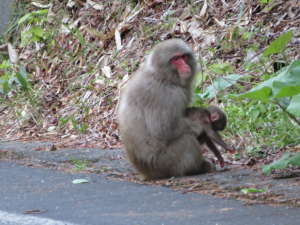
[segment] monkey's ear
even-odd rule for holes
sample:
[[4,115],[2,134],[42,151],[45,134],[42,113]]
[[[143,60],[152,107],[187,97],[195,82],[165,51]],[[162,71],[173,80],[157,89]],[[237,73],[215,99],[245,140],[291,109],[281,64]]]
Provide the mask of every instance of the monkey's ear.
[[219,118],[219,114],[217,112],[213,112],[215,113],[212,113],[210,118],[212,122],[218,120]]

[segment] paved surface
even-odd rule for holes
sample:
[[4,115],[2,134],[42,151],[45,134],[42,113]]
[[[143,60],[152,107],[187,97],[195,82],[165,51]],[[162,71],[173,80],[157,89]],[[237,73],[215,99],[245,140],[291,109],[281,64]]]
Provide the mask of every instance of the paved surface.
[[1,4],[0,11],[0,35],[4,33],[5,29],[8,25],[10,21],[11,13],[11,9],[13,2],[13,0],[0,0],[0,6]]
[[[214,196],[197,193],[188,193],[180,191],[175,191],[169,188],[146,185],[141,185],[137,183],[111,180],[106,178],[115,177],[123,173],[130,175],[132,171],[124,159],[122,150],[80,149],[75,149],[52,151],[46,151],[47,148],[51,148],[52,143],[33,143],[29,144],[17,143],[0,143],[0,224],[10,224],[19,225],[28,224],[32,225],[39,224],[86,224],[90,225],[97,224],[206,224],[230,225],[239,224],[299,224],[299,208],[293,209],[287,207],[263,205],[244,205],[244,202],[228,199],[215,198]],[[228,188],[243,184],[251,185],[250,180],[258,177],[249,170],[232,170],[196,176],[193,178],[203,182],[211,182]],[[68,167],[69,153],[74,158],[81,158],[94,159],[88,162],[92,169],[82,173],[69,174],[65,172],[64,167]],[[285,186],[286,192],[298,196],[297,188]],[[72,184],[73,179],[88,179],[89,183],[77,184]],[[22,214],[28,211],[37,209],[45,213],[39,214]],[[277,184],[273,188],[279,188],[288,181],[276,180]],[[103,167],[107,168],[111,167],[110,172],[103,172]],[[270,182],[267,178],[263,183]],[[35,168],[41,165],[45,168]],[[38,145],[41,150],[36,151]]]

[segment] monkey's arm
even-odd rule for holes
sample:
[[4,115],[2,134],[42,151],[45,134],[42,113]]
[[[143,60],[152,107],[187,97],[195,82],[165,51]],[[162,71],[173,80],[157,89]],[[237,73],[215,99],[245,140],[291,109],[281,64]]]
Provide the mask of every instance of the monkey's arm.
[[220,163],[220,166],[223,168],[225,164],[224,165],[224,160],[219,151],[215,145],[210,138],[206,136],[204,139],[206,143],[209,148],[215,155]]
[[147,128],[152,137],[168,141],[176,139],[187,133],[193,133],[197,137],[201,135],[204,131],[201,124],[198,123],[187,118],[184,118],[182,114],[175,105],[163,105],[170,111],[166,113],[167,109],[155,110],[146,110],[145,113]]
[[208,137],[218,144],[226,150],[232,152],[236,151],[234,150],[236,149],[232,146],[231,146],[224,142],[218,132],[213,130],[214,129],[205,129],[205,131]]

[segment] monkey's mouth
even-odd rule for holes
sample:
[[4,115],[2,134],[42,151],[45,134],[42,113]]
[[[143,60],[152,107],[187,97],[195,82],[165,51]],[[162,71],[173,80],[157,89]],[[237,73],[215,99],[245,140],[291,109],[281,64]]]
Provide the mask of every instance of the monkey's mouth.
[[187,79],[190,78],[191,74],[190,70],[187,72],[181,72],[179,73],[181,78]]

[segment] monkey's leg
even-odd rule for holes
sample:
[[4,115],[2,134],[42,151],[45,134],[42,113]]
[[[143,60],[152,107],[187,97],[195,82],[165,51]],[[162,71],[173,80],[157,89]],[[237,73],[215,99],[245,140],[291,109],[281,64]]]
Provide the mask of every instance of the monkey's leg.
[[214,171],[216,170],[216,168],[213,162],[212,162],[208,159],[203,159],[201,166],[201,172],[204,173]]
[[208,172],[215,171],[215,166],[210,160],[203,158],[201,147],[198,141],[194,135],[190,133],[186,133],[179,138],[172,141],[169,145],[164,148],[155,150],[155,153],[148,156],[148,160],[144,161],[144,162],[141,166],[147,168],[143,170],[141,168],[140,171],[149,179],[159,179],[189,175],[194,175]]

